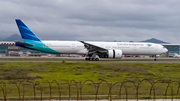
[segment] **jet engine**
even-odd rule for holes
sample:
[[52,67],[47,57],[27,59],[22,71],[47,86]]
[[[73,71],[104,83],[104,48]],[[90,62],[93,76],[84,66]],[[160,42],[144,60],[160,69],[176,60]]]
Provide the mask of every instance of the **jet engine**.
[[122,51],[120,50],[108,50],[108,58],[122,58]]

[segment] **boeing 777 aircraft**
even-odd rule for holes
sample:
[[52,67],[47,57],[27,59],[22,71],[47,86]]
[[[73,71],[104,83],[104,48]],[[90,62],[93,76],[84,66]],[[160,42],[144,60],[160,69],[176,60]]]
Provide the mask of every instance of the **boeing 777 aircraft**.
[[109,42],[81,41],[43,41],[38,38],[20,19],[15,19],[16,22],[22,38],[23,40],[23,42],[19,41],[16,41],[16,46],[18,46],[30,49],[48,53],[55,54],[77,54],[86,55],[86,56],[85,60],[96,61],[98,61],[100,57],[101,58],[122,58],[122,55],[154,55],[155,57],[154,61],[158,60],[157,59],[156,55],[163,54],[161,53],[165,53],[168,51],[164,46],[157,44],[152,43],[132,42]]

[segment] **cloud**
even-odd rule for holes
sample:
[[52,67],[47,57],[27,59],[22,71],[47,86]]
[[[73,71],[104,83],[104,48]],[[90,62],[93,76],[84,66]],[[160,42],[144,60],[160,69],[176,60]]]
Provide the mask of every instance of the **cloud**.
[[14,19],[18,18],[22,20],[27,26],[41,38],[44,39],[72,40],[94,40],[115,41],[113,40],[122,41],[136,41],[148,39],[154,37],[168,42],[175,43],[179,43],[180,31],[179,27],[180,25],[180,21],[179,0],[116,0],[45,0],[41,1],[33,0],[0,0],[0,32],[1,36],[8,36],[15,33],[19,33],[16,25]]

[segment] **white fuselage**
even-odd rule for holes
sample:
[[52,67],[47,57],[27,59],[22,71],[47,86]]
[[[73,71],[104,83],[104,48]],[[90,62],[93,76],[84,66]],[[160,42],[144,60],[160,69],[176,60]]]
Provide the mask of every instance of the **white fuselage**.
[[[87,42],[94,45],[110,50],[113,49],[122,50],[123,55],[156,55],[160,54],[168,52],[167,51],[167,50],[164,46],[157,44],[152,43],[134,42],[102,42],[86,41]],[[56,51],[63,54],[87,54],[88,52],[88,51],[84,46],[84,44],[78,41],[41,41],[50,48],[51,48]]]

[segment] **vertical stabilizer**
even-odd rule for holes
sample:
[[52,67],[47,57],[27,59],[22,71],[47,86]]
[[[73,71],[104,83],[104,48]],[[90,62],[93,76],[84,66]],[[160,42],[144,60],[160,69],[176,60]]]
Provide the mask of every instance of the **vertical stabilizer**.
[[20,33],[23,40],[30,40],[37,41],[41,41],[28,27],[19,19],[15,19],[17,25]]

